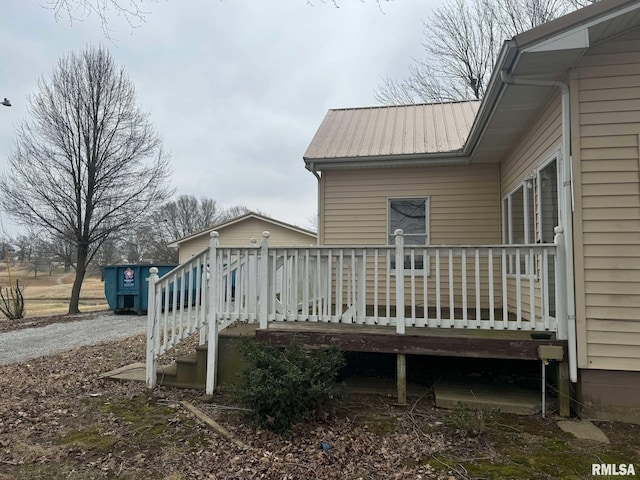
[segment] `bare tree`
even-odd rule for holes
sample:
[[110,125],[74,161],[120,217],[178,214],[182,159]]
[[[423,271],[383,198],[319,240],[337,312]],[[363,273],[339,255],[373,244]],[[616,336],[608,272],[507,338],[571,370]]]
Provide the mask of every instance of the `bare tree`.
[[484,96],[488,82],[503,41],[525,31],[571,11],[576,7],[575,3],[588,0],[449,0],[431,14],[430,18],[424,22],[424,43],[425,57],[414,61],[409,67],[409,75],[399,81],[387,76],[373,93],[376,100],[383,104],[404,104],[422,102],[437,102],[480,99]]
[[225,218],[225,213],[222,208],[215,200],[203,197],[199,199],[191,195],[180,195],[174,200],[169,201],[162,205],[153,215],[151,220],[155,223],[155,226],[163,229],[169,238],[173,239],[177,239],[204,229],[212,225],[221,221]]
[[246,207],[237,205],[224,209],[215,200],[208,198],[199,198],[189,195],[182,195],[173,200],[167,202],[153,212],[145,226],[138,228],[129,239],[125,248],[128,258],[155,262],[178,263],[178,253],[176,249],[168,246],[171,242],[184,237],[207,229],[217,224],[244,214],[249,211]]
[[77,314],[81,286],[89,263],[99,246],[106,240],[134,224],[148,211],[164,201],[170,195],[165,184],[169,173],[168,159],[162,153],[160,140],[147,117],[136,105],[135,89],[123,69],[117,67],[106,49],[89,46],[81,52],[73,52],[60,60],[48,79],[42,78],[38,81],[39,90],[29,101],[30,120],[23,121],[17,128],[16,147],[9,160],[9,168],[0,178],[0,204],[18,223],[43,229],[56,238],[65,240],[74,246],[76,271],[68,312]]

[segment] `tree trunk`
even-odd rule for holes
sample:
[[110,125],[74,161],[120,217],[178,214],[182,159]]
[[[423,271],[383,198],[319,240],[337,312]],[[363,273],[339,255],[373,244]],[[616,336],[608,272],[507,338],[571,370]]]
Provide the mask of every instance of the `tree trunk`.
[[75,314],[80,313],[79,306],[80,293],[86,270],[86,262],[88,254],[88,249],[86,245],[79,244],[78,248],[77,257],[77,264],[76,273],[72,289],[69,307],[68,314]]

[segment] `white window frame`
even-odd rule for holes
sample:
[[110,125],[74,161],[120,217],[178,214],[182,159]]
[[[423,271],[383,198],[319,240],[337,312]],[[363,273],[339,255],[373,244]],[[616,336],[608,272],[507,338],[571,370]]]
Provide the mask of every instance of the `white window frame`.
[[[388,197],[386,206],[387,210],[387,216],[386,220],[387,230],[387,243],[391,246],[395,246],[395,242],[390,242],[391,238],[394,237],[394,233],[391,229],[390,222],[391,218],[390,211],[392,201],[401,200],[425,200],[425,242],[424,246],[430,246],[430,197],[426,195],[423,196],[410,196]],[[426,275],[429,275],[430,269],[430,258],[427,254],[427,264]],[[409,276],[412,271],[408,268],[404,268],[405,276]],[[421,269],[417,268],[413,271],[419,273],[425,273],[424,268]],[[403,237],[412,236],[417,236],[417,234],[408,234],[405,232]],[[392,266],[391,273],[395,273],[396,269]],[[394,265],[392,261],[390,265]]]
[[[537,230],[537,234],[536,238],[542,243],[542,229],[543,225],[542,223],[543,219],[542,208],[542,183],[541,172],[554,161],[556,162],[556,179],[557,183],[556,188],[557,193],[558,223],[559,223],[562,216],[560,196],[561,194],[559,169],[560,163],[560,150],[558,149],[540,164],[536,172],[536,190],[537,212],[537,219],[536,224]],[[550,242],[546,243],[553,243],[554,239],[552,238]]]
[[[502,198],[502,240],[504,245],[515,245],[513,238],[513,199],[518,190],[522,189],[522,202],[524,225],[524,239],[535,242],[536,214],[534,205],[533,218],[530,217],[531,209],[530,202],[531,198],[536,199],[535,190],[536,186],[533,181],[533,177],[524,180],[520,183]],[[513,257],[510,254],[507,266],[507,276],[516,276],[516,270]],[[529,276],[528,267],[530,262],[525,262],[525,266],[524,271],[519,272],[521,276]],[[533,190],[532,195],[529,194],[529,190]]]

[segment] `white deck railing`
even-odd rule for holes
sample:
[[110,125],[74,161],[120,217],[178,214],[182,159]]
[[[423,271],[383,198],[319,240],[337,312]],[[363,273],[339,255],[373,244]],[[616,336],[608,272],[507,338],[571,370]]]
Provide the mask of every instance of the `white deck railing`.
[[[209,355],[207,390],[211,394],[215,385],[217,338],[218,332],[235,321],[258,322],[264,330],[273,322],[312,322],[394,326],[397,334],[404,334],[407,327],[528,330],[557,332],[558,339],[566,339],[566,315],[562,314],[564,306],[563,284],[562,235],[557,235],[554,244],[467,246],[405,246],[402,231],[397,231],[395,246],[295,247],[270,247],[268,231],[259,246],[254,239],[249,247],[219,247],[217,233],[213,231],[210,247],[159,280],[151,275],[149,299],[148,385],[155,385],[155,357],[200,327],[204,342],[204,325],[208,327]],[[167,309],[166,298],[173,299]],[[188,286],[181,295],[183,284]]]

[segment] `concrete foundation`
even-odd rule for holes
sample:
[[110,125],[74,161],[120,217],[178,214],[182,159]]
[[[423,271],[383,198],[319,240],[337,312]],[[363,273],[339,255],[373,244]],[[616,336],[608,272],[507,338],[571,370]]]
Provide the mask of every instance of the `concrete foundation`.
[[640,424],[640,372],[605,370],[590,370],[584,369],[580,370],[579,381],[577,385],[578,414],[583,418],[602,420],[609,420]]
[[[461,379],[454,381],[444,381],[437,384],[434,388],[436,406],[443,408],[454,408],[463,405],[473,409],[492,410],[497,410],[504,413],[510,413],[524,415],[532,415],[541,413],[541,392],[527,390],[511,385],[493,385],[476,382],[466,379]],[[553,399],[547,398],[547,411],[554,407],[550,404]]]

